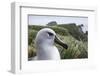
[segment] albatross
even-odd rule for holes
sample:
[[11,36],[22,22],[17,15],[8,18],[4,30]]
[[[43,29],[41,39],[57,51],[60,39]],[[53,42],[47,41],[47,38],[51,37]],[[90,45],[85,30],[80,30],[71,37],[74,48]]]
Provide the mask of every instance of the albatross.
[[55,42],[63,47],[67,49],[68,47],[68,45],[64,43],[64,42],[59,39],[61,38],[58,38],[55,32],[56,31],[51,30],[53,29],[48,28],[44,28],[40,30],[37,34],[35,39],[36,53],[36,57],[33,57],[32,60],[60,60],[61,59],[60,54],[57,47],[54,45]]

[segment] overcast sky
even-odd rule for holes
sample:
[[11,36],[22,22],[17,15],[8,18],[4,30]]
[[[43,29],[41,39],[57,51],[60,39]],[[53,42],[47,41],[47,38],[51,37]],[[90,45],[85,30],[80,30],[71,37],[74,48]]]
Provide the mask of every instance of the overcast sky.
[[63,24],[72,23],[76,23],[78,25],[83,24],[85,27],[84,26],[83,30],[87,30],[88,28],[88,18],[86,17],[71,17],[65,16],[67,17],[57,16],[39,16],[33,15],[29,15],[28,19],[29,21],[28,20],[29,23],[27,24],[32,25],[44,25],[45,26],[48,22],[55,21],[58,23],[56,24]]

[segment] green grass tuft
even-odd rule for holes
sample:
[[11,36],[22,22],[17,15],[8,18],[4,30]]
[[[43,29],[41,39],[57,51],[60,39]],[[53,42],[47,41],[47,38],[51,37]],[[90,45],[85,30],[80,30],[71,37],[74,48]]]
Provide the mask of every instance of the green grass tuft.
[[68,44],[68,48],[67,50],[57,44],[55,44],[57,47],[60,53],[62,59],[69,59],[84,58],[88,58],[88,38],[87,38],[88,36],[83,33],[79,31],[79,27],[77,26],[75,25],[77,24],[57,24],[59,25],[49,26],[42,26],[32,25],[30,26],[29,24],[28,29],[28,57],[31,58],[29,57],[34,57],[36,54],[35,46],[34,44],[34,40],[38,31],[43,28],[47,28],[46,27],[53,29],[57,34],[60,38],[61,39],[67,44]]

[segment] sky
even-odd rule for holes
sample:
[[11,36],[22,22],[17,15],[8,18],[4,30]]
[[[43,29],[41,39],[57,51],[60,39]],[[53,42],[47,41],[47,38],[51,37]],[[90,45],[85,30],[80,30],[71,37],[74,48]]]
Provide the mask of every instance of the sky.
[[64,16],[44,16],[40,15],[42,16],[36,15],[29,15],[28,18],[28,25],[41,25],[45,26],[47,24],[52,21],[56,21],[58,25],[59,24],[62,24],[75,23],[78,25],[83,24],[84,25],[83,30],[84,31],[88,30],[88,18],[86,17],[78,17]]

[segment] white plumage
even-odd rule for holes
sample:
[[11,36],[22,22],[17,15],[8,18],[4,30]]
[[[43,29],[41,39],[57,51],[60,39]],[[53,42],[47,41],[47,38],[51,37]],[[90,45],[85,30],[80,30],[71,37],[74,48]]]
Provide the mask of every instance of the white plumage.
[[60,60],[60,54],[57,48],[54,44],[55,40],[59,45],[60,43],[63,47],[67,48],[68,46],[64,43],[61,41],[60,40],[56,35],[56,34],[52,29],[48,28],[44,28],[40,30],[37,34],[35,39],[36,51],[36,57],[35,57],[31,60]]

